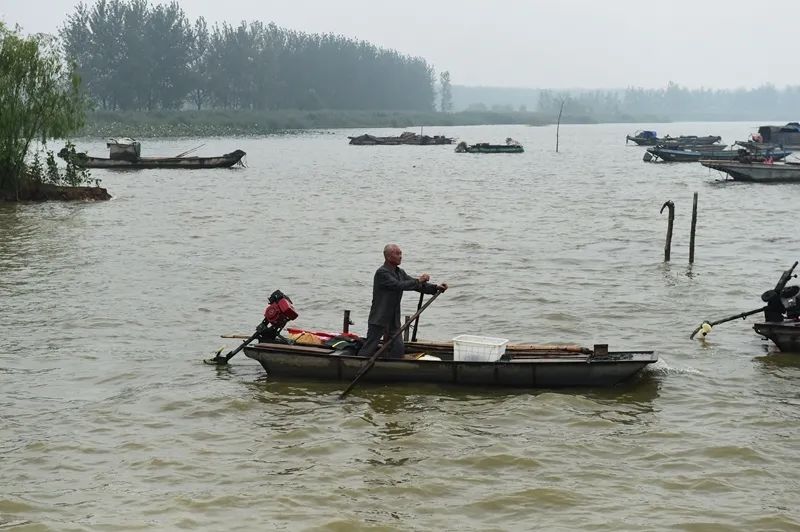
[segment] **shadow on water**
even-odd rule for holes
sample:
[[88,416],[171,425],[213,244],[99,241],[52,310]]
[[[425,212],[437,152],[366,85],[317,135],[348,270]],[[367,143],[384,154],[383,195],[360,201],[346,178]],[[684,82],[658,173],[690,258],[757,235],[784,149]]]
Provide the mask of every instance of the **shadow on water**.
[[800,377],[800,353],[782,352],[770,347],[765,347],[767,353],[763,355],[755,356],[754,360],[758,362],[758,366],[766,375],[783,379],[796,379]]

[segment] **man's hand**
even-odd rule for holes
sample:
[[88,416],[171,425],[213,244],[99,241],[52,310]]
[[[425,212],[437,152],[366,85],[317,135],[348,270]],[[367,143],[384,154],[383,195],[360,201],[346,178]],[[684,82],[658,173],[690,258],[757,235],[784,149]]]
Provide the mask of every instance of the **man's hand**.
[[423,273],[423,274],[419,276],[418,281],[421,283],[425,283],[429,281],[430,279],[430,275],[426,273]]
[[437,291],[441,292],[445,292],[447,290],[448,286],[448,284],[446,283],[442,283],[438,285],[437,286]]

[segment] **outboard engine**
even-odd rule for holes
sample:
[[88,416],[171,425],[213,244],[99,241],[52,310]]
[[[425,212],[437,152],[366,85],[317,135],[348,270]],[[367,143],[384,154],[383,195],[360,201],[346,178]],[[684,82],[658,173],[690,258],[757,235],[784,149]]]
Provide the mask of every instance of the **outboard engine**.
[[800,291],[800,287],[796,286],[786,286],[788,282],[792,277],[797,277],[792,273],[798,264],[796,261],[789,270],[784,271],[775,288],[764,292],[761,296],[762,301],[766,303],[764,310],[764,317],[766,322],[781,322],[786,318],[793,319],[797,319],[800,314],[796,297]]
[[258,338],[260,342],[276,341],[279,337],[280,332],[288,322],[297,318],[298,314],[295,310],[289,297],[284,294],[279,290],[275,290],[268,298],[268,305],[264,312],[264,319],[257,329],[258,333]]

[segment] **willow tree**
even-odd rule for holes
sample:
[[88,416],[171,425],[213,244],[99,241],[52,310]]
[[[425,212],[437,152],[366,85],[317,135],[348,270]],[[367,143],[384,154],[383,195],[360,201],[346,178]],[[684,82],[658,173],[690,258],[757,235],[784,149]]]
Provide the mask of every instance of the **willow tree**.
[[64,62],[53,39],[47,36],[36,36],[26,37],[0,23],[0,191],[12,191],[19,197],[19,192],[26,179],[26,157],[32,142],[37,139],[44,143],[51,138],[63,138],[82,127],[85,115],[85,105],[79,89],[79,79],[72,66]]

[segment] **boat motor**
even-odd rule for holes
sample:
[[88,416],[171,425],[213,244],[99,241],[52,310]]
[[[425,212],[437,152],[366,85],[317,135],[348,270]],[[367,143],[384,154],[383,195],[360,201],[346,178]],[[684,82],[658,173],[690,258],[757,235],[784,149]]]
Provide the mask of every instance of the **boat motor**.
[[797,301],[796,297],[800,291],[800,287],[796,286],[787,286],[787,283],[794,277],[798,277],[792,273],[799,262],[795,262],[789,270],[784,271],[774,289],[768,290],[761,295],[761,299],[767,304],[764,310],[765,321],[770,322],[780,322],[787,318],[796,319],[798,315]]
[[268,305],[264,312],[264,319],[257,329],[259,341],[276,341],[280,332],[288,322],[297,318],[298,314],[293,307],[291,299],[279,290],[275,290],[268,298]]

